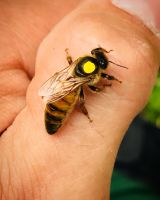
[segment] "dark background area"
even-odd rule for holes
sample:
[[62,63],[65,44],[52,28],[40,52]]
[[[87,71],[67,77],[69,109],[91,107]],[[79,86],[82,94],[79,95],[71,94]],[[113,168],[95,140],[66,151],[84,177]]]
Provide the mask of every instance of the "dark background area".
[[113,173],[111,187],[111,200],[160,200],[160,73],[157,78],[157,81],[147,105],[141,114],[137,116],[129,128],[120,146],[116,161],[115,166]]
[[120,199],[127,200],[156,200],[160,199],[160,160],[159,162],[160,154],[160,129],[155,126],[149,122],[147,122],[138,116],[133,122],[127,132],[121,144],[118,154],[112,178],[111,191],[111,200],[122,200]]

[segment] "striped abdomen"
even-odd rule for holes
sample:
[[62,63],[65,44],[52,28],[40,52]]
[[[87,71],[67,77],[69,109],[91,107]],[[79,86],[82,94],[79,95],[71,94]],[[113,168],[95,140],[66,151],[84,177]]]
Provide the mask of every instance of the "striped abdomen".
[[45,111],[45,125],[46,129],[49,134],[54,134],[60,128],[63,123],[63,122],[67,116],[72,110],[76,102],[79,95],[79,89],[77,89],[67,95],[61,99],[55,102],[51,103],[47,103]]

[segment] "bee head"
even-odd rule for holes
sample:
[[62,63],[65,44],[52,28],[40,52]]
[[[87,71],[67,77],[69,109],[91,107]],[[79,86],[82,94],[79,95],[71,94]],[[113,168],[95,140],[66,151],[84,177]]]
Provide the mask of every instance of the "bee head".
[[108,64],[108,60],[106,56],[104,54],[104,49],[100,48],[95,48],[97,49],[93,49],[91,52],[91,53],[96,59],[99,66],[102,70],[105,70],[107,68]]

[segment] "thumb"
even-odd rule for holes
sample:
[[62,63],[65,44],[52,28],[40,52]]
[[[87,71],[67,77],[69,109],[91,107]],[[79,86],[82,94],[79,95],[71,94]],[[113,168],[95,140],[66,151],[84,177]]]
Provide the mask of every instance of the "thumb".
[[[40,46],[37,57],[35,77],[29,87],[27,95],[27,107],[17,118],[12,128],[12,134],[17,138],[16,143],[16,147],[22,148],[24,153],[28,171],[32,181],[32,187],[28,182],[28,177],[23,177],[23,185],[25,185],[25,192],[31,187],[35,194],[39,193],[43,199],[65,199],[66,195],[68,199],[101,199],[109,197],[109,187],[111,175],[117,150],[121,140],[129,125],[135,116],[143,107],[152,89],[160,61],[158,55],[159,41],[146,27],[140,27],[138,20],[108,3],[104,2],[100,3],[86,1],[71,13],[56,26],[45,39]],[[44,114],[45,104],[38,95],[38,91],[42,84],[56,72],[58,72],[67,66],[66,56],[64,50],[68,47],[74,60],[87,54],[99,45],[108,50],[112,49],[115,50],[108,55],[109,59],[117,63],[128,67],[128,70],[111,65],[107,69],[106,73],[113,75],[122,81],[122,85],[115,81],[101,93],[95,94],[85,91],[86,106],[93,121],[90,124],[86,117],[76,108],[68,118],[65,124],[60,128],[56,134],[52,135],[47,134],[44,125]],[[26,168],[22,161],[19,165],[21,172],[25,172]],[[16,127],[20,128],[16,132]]]
[[[86,106],[90,114],[94,120],[92,124],[88,123],[87,118],[77,110],[74,111],[60,131],[60,133],[64,131],[73,132],[73,128],[76,130],[84,126],[101,133],[108,128],[110,130],[119,128],[124,126],[123,133],[137,113],[142,109],[146,102],[153,86],[159,64],[158,52],[159,42],[157,38],[145,27],[139,27],[138,21],[127,14],[109,4],[105,4],[108,9],[108,13],[100,6],[93,4],[96,8],[90,13],[85,12],[88,8],[88,4],[84,3],[82,6],[67,17],[54,28],[41,44],[38,52],[36,68],[36,75],[30,87],[28,95],[29,105],[36,113],[40,110],[44,113],[44,102],[37,96],[37,92],[44,82],[56,72],[60,71],[68,65],[66,58],[65,48],[69,48],[73,60],[85,55],[90,54],[91,50],[95,48],[99,45],[103,47],[107,50],[115,50],[107,55],[110,60],[128,67],[128,70],[110,64],[106,72],[113,75],[122,81],[122,84],[112,81],[112,87],[107,88],[102,92],[98,94],[93,94],[86,91]],[[115,15],[113,19],[111,15],[115,14],[118,10],[121,18],[128,18],[129,28],[127,22],[119,21],[122,27],[117,27],[119,16]],[[40,122],[43,130],[44,129],[43,116]],[[132,31],[135,37],[132,42],[130,36]],[[94,12],[101,12],[101,16],[94,15]],[[119,123],[120,126],[112,127],[114,123]],[[106,123],[102,123],[102,118],[108,122],[106,128]],[[131,30],[128,30],[133,22],[135,23]],[[39,106],[35,106],[35,102],[39,102]],[[103,26],[103,30],[99,29]],[[63,37],[59,37],[59,35],[63,35]],[[148,40],[152,37],[152,41]],[[35,101],[32,100],[34,96]]]

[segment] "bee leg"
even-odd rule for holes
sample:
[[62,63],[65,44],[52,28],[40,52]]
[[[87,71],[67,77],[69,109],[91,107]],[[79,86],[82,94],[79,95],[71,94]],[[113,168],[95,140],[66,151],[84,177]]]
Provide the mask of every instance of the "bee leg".
[[109,80],[114,80],[120,83],[121,83],[123,82],[119,80],[115,77],[104,73],[101,73],[101,77]]
[[94,86],[88,85],[89,89],[93,91],[94,92],[100,92],[105,88],[101,88]]
[[73,63],[71,55],[69,53],[69,49],[67,47],[65,50],[66,54],[66,58],[70,66],[72,63]]
[[88,112],[85,106],[85,102],[84,97],[83,88],[81,87],[80,95],[79,104],[81,110],[84,115],[86,115],[90,122],[94,121],[90,118],[90,117]]
[[93,92],[97,92],[97,93],[102,91],[106,88],[104,87],[111,87],[113,85],[111,84],[104,84],[101,88],[94,86],[92,86],[88,85],[89,89],[93,91]]

